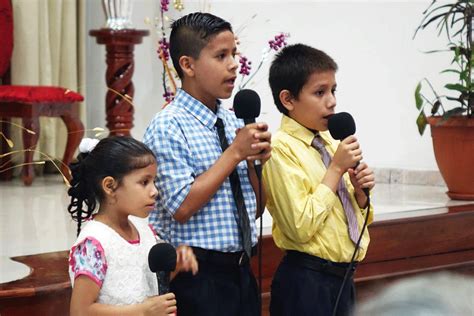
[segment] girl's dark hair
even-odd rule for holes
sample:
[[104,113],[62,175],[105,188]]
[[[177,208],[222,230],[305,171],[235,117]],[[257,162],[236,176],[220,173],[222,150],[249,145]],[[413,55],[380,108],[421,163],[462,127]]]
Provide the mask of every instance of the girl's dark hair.
[[180,78],[183,79],[183,72],[179,64],[179,60],[181,56],[190,56],[197,60],[202,50],[213,37],[223,31],[228,31],[232,32],[232,28],[230,23],[217,16],[208,13],[196,12],[182,17],[172,23],[171,27],[170,42],[170,53],[173,65]]
[[79,236],[82,221],[90,218],[96,209],[98,203],[100,204],[104,199],[104,191],[102,190],[101,183],[104,178],[108,176],[112,177],[120,184],[123,177],[133,170],[143,168],[148,166],[156,161],[154,154],[146,145],[130,137],[118,136],[114,136],[100,140],[93,150],[88,153],[80,153],[77,158],[77,162],[70,164],[72,179],[68,194],[71,198],[68,210],[74,220],[78,222],[77,233]]

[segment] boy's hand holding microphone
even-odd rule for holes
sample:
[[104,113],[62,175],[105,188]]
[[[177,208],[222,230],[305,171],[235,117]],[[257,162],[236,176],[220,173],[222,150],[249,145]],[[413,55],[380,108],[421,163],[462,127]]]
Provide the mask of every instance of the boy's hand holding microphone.
[[233,108],[237,118],[243,119],[246,126],[236,131],[236,137],[233,143],[236,147],[237,151],[241,153],[243,158],[257,166],[260,166],[256,168],[261,168],[261,164],[268,160],[270,158],[271,146],[271,134],[268,130],[268,124],[261,122],[256,123],[255,120],[260,114],[261,103],[258,95],[255,91],[248,89],[242,89],[235,96],[233,104]]
[[334,139],[341,141],[335,153],[330,166],[336,172],[342,176],[345,172],[349,173],[351,182],[355,190],[355,196],[360,207],[365,207],[367,200],[367,196],[369,192],[375,185],[375,178],[373,172],[365,162],[361,162],[362,158],[362,151],[356,137],[353,135],[355,132],[355,123],[351,115],[345,112],[341,112],[330,117],[328,121],[328,128],[331,135]]

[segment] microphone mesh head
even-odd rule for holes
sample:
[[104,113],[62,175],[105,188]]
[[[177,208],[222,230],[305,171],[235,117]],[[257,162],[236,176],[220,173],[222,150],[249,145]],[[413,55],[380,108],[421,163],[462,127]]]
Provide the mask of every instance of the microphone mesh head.
[[329,117],[328,122],[328,128],[331,135],[334,139],[338,140],[342,140],[351,135],[355,134],[356,130],[355,122],[353,118],[349,113],[345,112],[340,112]]
[[259,95],[253,90],[249,89],[245,89],[238,91],[234,98],[233,107],[236,117],[242,119],[254,119],[260,115],[261,103]]
[[148,258],[149,267],[152,272],[162,271],[169,272],[175,270],[176,266],[177,258],[176,250],[171,244],[167,243],[160,243],[155,245],[151,248],[149,253]]

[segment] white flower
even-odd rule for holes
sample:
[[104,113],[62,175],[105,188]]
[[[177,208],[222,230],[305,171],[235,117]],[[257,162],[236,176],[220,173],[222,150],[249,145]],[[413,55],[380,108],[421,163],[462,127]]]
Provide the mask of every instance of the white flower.
[[87,138],[83,138],[80,143],[79,148],[80,153],[90,153],[95,147],[99,141],[98,139]]

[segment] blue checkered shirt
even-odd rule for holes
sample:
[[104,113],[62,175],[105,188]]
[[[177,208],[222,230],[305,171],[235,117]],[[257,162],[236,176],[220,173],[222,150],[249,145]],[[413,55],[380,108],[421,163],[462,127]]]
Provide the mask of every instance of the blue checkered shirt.
[[[209,169],[222,154],[219,139],[215,125],[217,117],[221,118],[225,125],[226,136],[230,145],[235,137],[235,130],[243,125],[243,121],[236,118],[235,114],[219,105],[215,113],[183,90],[179,90],[173,102],[155,116],[145,132],[144,142],[155,153],[157,160],[157,187],[159,191],[156,204],[156,209],[151,213],[149,220],[159,234],[161,238],[177,246],[181,244],[226,252],[233,252],[242,250],[242,242],[238,226],[238,214],[228,177],[210,201],[197,212],[186,223],[181,224],[173,219],[173,215],[184,201],[190,190],[195,178]],[[255,222],[256,210],[256,202],[255,195],[247,174],[248,170],[246,162],[242,161],[237,166],[251,227],[252,235],[252,243],[256,244],[257,239]]]

